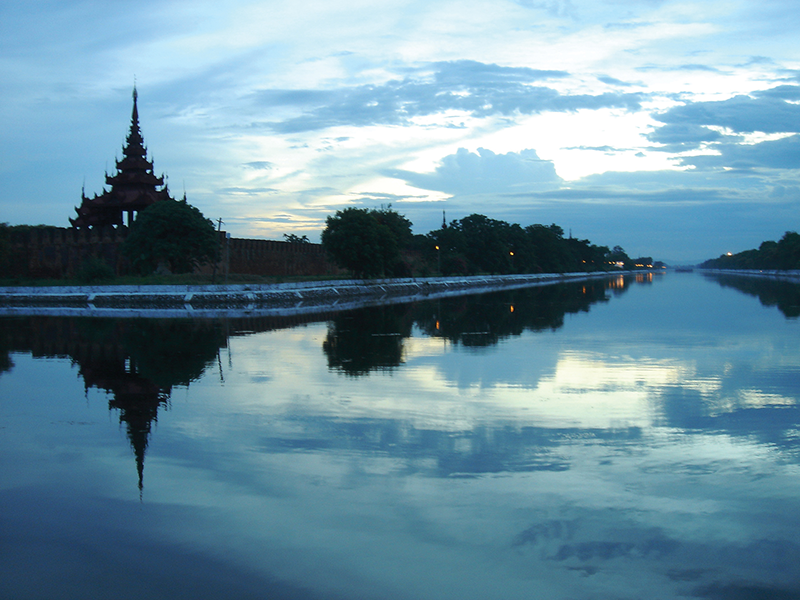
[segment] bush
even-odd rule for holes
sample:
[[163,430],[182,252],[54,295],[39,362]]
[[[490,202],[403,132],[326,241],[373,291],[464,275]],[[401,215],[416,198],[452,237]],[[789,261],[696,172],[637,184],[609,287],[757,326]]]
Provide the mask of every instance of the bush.
[[87,284],[111,280],[115,277],[115,270],[100,258],[93,256],[84,261],[76,276],[79,282]]

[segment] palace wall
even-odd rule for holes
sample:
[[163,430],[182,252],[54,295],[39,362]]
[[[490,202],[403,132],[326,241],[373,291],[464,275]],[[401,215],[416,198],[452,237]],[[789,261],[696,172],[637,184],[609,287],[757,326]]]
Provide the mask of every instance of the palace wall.
[[[89,230],[51,227],[9,231],[7,260],[3,266],[3,277],[44,278],[57,279],[76,276],[91,257],[98,258],[113,268],[117,274],[125,274],[129,268],[127,262],[120,252],[120,248],[128,233],[127,227],[109,227]],[[216,268],[216,273],[222,277],[225,273],[266,276],[319,276],[338,273],[336,267],[329,262],[320,244],[301,244],[268,240],[228,238],[225,232],[219,232],[222,251],[221,259]],[[202,272],[210,273],[215,269],[208,265],[202,268]]]
[[223,271],[227,263],[231,274],[248,274],[266,276],[319,276],[338,273],[339,271],[327,259],[321,244],[303,243],[292,243],[279,241],[252,239],[227,238],[227,246],[223,245],[222,262]]
[[123,272],[127,266],[119,251],[120,246],[129,231],[124,227],[116,228],[108,226],[104,228],[84,230],[70,228],[34,227],[24,230],[9,230],[8,246],[7,277],[52,278],[57,279],[75,275],[90,257],[96,257],[101,259],[118,273]]

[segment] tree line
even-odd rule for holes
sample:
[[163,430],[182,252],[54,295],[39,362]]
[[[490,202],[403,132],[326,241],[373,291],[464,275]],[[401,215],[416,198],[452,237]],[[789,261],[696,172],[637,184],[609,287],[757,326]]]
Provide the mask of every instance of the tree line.
[[611,249],[593,244],[588,240],[565,236],[562,228],[555,224],[547,225],[536,224],[525,227],[475,214],[443,224],[441,228],[424,235],[412,235],[412,222],[389,207],[377,209],[346,208],[328,217],[322,235],[322,244],[333,261],[340,267],[348,270],[358,277],[396,277],[442,275],[585,272],[660,267],[663,263],[654,263],[651,257],[630,258],[619,245]]
[[717,258],[708,260],[699,265],[703,268],[714,269],[777,270],[800,270],[800,234],[793,231],[787,231],[779,241],[763,241],[758,249],[752,249],[733,254],[724,254]]

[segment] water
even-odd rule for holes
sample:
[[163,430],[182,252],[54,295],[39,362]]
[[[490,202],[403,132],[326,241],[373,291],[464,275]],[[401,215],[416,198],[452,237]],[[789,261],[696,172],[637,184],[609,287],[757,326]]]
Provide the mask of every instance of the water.
[[326,320],[261,318],[226,321],[80,319],[21,317],[0,319],[0,598],[220,598],[363,599],[800,598],[800,319],[800,285],[751,279],[709,280],[696,273],[564,285],[327,315]]

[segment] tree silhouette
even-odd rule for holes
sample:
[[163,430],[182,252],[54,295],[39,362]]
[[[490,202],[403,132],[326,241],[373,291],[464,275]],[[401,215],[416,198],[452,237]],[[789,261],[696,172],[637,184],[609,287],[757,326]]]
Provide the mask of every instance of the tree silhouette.
[[191,273],[196,267],[218,259],[220,251],[219,238],[212,222],[204,217],[197,208],[188,203],[184,200],[164,200],[157,202],[138,214],[122,247],[122,252],[128,259],[134,271],[144,274],[149,274],[163,267],[172,273]]
[[394,276],[406,274],[401,258],[400,249],[411,241],[411,222],[390,208],[378,210],[347,208],[327,218],[326,228],[322,233],[322,245],[337,265],[352,272],[358,277]]

